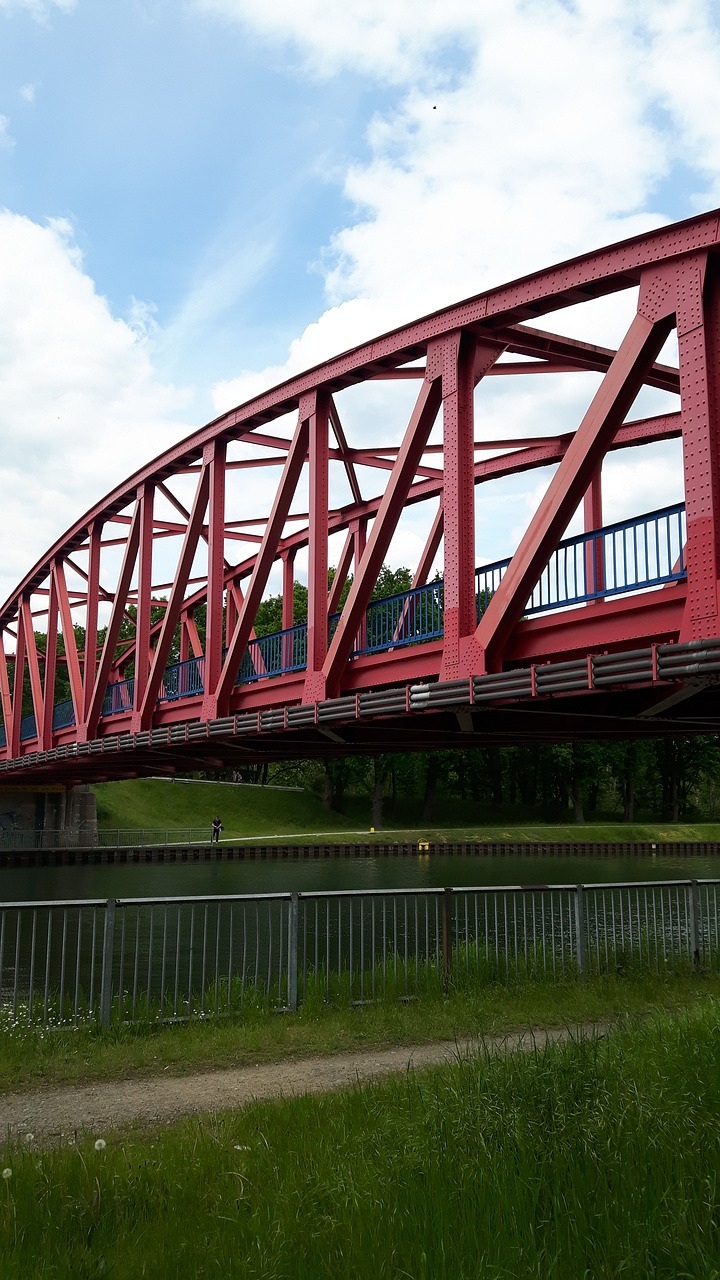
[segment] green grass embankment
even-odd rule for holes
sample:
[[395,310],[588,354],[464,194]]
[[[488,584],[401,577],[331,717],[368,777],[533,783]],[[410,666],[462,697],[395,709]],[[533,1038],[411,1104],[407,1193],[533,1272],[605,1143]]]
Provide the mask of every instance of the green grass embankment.
[[212,817],[219,812],[224,824],[223,838],[288,843],[329,843],[342,842],[405,843],[425,839],[435,843],[474,842],[534,843],[720,841],[720,823],[590,824],[493,823],[464,820],[457,802],[442,821],[422,826],[397,824],[389,815],[384,830],[371,833],[367,821],[368,800],[363,819],[363,809],[355,800],[348,816],[324,809],[319,797],[311,792],[284,791],[279,789],[198,782],[194,783],[156,779],[141,779],[96,785],[98,824],[102,829],[161,830],[168,828],[206,828],[209,834]]
[[99,827],[106,829],[125,829],[206,828],[209,838],[212,819],[219,812],[224,825],[223,838],[277,835],[290,839],[299,831],[325,830],[341,834],[348,822],[339,815],[325,811],[318,797],[308,792],[283,791],[267,788],[199,782],[176,782],[150,778],[100,784],[95,787]]
[[354,1088],[340,1094],[265,1103],[148,1133],[95,1135],[72,1148],[38,1152],[30,1145],[4,1148],[0,1189],[0,1253],[4,1280],[48,1276],[179,1277],[215,1274],[259,1280],[354,1280],[411,1277],[415,1280],[494,1280],[517,1276],[559,1280],[581,1277],[717,1278],[720,1253],[720,1002],[714,999],[674,1019],[664,1015],[607,1036],[510,1056],[462,1058],[448,1067]]

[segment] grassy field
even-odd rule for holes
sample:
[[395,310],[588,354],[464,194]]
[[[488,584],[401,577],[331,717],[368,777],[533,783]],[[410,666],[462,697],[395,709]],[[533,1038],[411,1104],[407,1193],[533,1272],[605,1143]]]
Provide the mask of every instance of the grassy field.
[[350,840],[397,843],[427,839],[436,843],[481,841],[512,842],[701,841],[720,841],[720,823],[692,824],[524,824],[449,823],[426,826],[393,826],[389,820],[384,830],[370,834],[370,828],[359,821],[363,810],[358,807],[348,816],[324,810],[319,797],[310,792],[297,792],[199,782],[185,783],[156,779],[141,779],[96,785],[99,826],[104,829],[162,829],[172,827],[207,828],[208,836],[213,815],[220,812],[224,825],[223,838],[267,841],[329,843]]
[[714,998],[672,1018],[664,1014],[606,1036],[504,1058],[461,1057],[450,1067],[323,1097],[292,1099],[184,1122],[155,1132],[96,1134],[70,1148],[39,1151],[31,1141],[2,1151],[0,1191],[0,1252],[3,1280],[31,1277],[183,1277],[215,1274],[259,1280],[377,1280],[505,1280],[519,1276],[550,1280],[621,1276],[717,1280],[720,1254],[720,1072],[720,1002]]
[[301,831],[325,830],[342,832],[346,824],[340,816],[323,810],[320,799],[309,793],[200,782],[188,783],[157,779],[140,779],[101,784],[95,787],[99,826],[103,828],[152,828],[181,827],[206,828],[209,836],[212,819],[217,812],[221,815],[224,826],[223,838],[277,834],[286,839]]
[[720,998],[720,974],[710,972],[699,975],[623,974],[594,978],[585,983],[522,980],[452,991],[448,999],[427,992],[419,1001],[380,999],[373,1004],[351,1007],[316,1002],[289,1016],[247,1007],[242,1017],[165,1025],[142,1024],[48,1029],[0,1023],[0,1088],[6,1091],[98,1080],[143,1078],[167,1072],[178,1076],[200,1070],[247,1065],[332,1053],[497,1034],[533,1026],[555,1027],[643,1016],[655,1010],[677,1011],[709,998]]

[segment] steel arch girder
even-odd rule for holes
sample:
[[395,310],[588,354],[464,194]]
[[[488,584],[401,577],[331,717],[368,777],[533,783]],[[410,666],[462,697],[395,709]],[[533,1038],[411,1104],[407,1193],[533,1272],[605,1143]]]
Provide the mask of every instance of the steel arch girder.
[[[66,564],[83,545],[88,549],[88,637],[97,634],[97,602],[100,594],[114,602],[108,635],[119,630],[138,549],[183,527],[153,520],[150,499],[173,474],[197,473],[199,491],[207,465],[214,459],[213,509],[206,528],[198,515],[193,521],[209,545],[209,584],[195,595],[196,603],[208,601],[211,633],[203,654],[209,671],[203,715],[229,705],[243,648],[251,636],[255,612],[272,560],[309,544],[313,558],[313,632],[321,637],[306,683],[306,697],[341,686],[358,618],[404,505],[438,495],[442,502],[417,577],[427,573],[427,552],[445,523],[449,610],[444,672],[474,670],[485,650],[501,665],[528,577],[562,532],[562,521],[576,497],[593,481],[594,469],[607,448],[633,442],[632,427],[622,424],[633,378],[670,390],[683,383],[682,433],[690,441],[701,412],[691,404],[690,364],[698,353],[698,331],[704,328],[705,366],[697,382],[697,397],[713,375],[717,350],[717,310],[704,322],[702,262],[718,251],[720,215],[714,212],[552,268],[429,316],[307,372],[209,424],[136,474],[84,517],[27,577],[3,610],[3,653],[13,618],[20,611],[12,695],[7,664],[6,726],[11,726],[11,749],[19,752],[21,672],[27,662],[35,714],[48,738],[49,663],[41,680],[30,603],[34,591],[47,591],[49,611],[60,609],[64,635],[77,594],[69,593],[50,566]],[[595,435],[584,422],[572,439],[535,445],[488,463],[472,461],[472,482],[562,458],[556,485],[557,510],[539,513],[517,552],[501,602],[485,615],[475,636],[469,636],[469,567],[460,563],[468,543],[468,432],[464,429],[464,457],[441,472],[421,465],[423,424],[410,424],[409,455],[350,450],[331,396],[339,389],[374,377],[419,375],[433,387],[433,363],[460,336],[442,391],[459,375],[460,346],[479,343],[490,350],[494,377],[503,348],[536,359],[532,370],[566,368],[606,369],[606,391],[619,369],[617,354],[522,327],[524,319],[643,282],[646,301],[654,288],[664,312],[651,321],[655,342],[669,314],[682,314],[680,375],[656,365],[635,324],[636,351],[605,418],[595,405]],[[338,448],[316,439],[310,480],[316,487],[329,458],[340,460],[348,475],[354,503],[343,511],[329,515],[322,501],[322,483],[311,502],[315,530],[288,536],[282,530],[294,489],[284,478],[256,555],[229,570],[219,547],[228,534],[222,513],[227,443],[234,438],[269,440],[295,468],[295,485],[309,450],[265,434],[261,426],[291,408],[309,425],[319,397],[325,397]],[[322,619],[327,611],[327,590],[318,589],[327,563],[327,537],[334,528],[358,529],[367,518],[375,521],[363,555],[356,555],[356,579],[336,637],[323,660]],[[144,668],[134,692],[140,724],[151,724],[170,630],[167,611],[161,627],[148,628],[152,574],[146,557],[137,594],[139,646],[126,648],[120,667],[157,638],[144,694]],[[79,742],[96,731],[107,677],[115,660],[106,643],[97,668],[93,644],[87,644],[81,672],[77,655],[68,655],[76,722],[81,703],[85,723],[76,731]],[[113,593],[100,587],[100,529],[119,522],[127,561]],[[250,588],[241,604],[225,661],[221,663],[222,593],[236,585],[250,572]],[[357,461],[390,470],[390,484],[379,500],[358,502]],[[191,639],[188,554],[171,584],[172,614],[182,615],[185,640]],[[717,615],[716,573],[714,603],[688,604],[686,614],[699,631]],[[695,544],[707,548],[702,512],[704,499],[699,490],[691,512]],[[698,429],[707,441],[717,429],[715,393]],[[646,437],[678,434],[677,419],[667,419]],[[145,502],[129,516],[121,514],[132,496],[145,494]],[[695,571],[687,588],[690,602],[701,581]],[[528,369],[516,362],[505,367],[511,377]],[[709,538],[717,545],[718,522],[713,515]],[[400,367],[425,358],[426,369]],[[715,480],[708,502],[717,503]],[[455,527],[466,529],[464,544]],[[196,627],[192,649],[200,647]]]

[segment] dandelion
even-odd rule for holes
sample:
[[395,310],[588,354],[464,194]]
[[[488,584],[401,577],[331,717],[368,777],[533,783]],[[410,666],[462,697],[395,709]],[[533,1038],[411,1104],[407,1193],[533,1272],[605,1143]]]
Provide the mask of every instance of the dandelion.
[[26,1143],[31,1143],[34,1141],[35,1135],[29,1131],[25,1136]]
[[7,1167],[2,1170],[2,1177],[6,1182],[12,1177],[12,1168]]
[[249,1151],[250,1147],[246,1145],[234,1144],[234,1150],[239,1151]]
[[95,1142],[94,1147],[96,1151],[100,1152],[105,1150],[107,1144],[105,1140],[99,1137]]

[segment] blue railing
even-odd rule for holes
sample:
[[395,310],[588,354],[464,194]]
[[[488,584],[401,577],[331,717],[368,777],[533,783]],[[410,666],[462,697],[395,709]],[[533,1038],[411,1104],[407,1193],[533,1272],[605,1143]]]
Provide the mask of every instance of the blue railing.
[[[550,558],[523,612],[529,614],[545,612],[685,579],[685,505],[679,504],[563,540]],[[370,603],[354,642],[352,656],[376,653],[441,638],[444,625],[444,582],[438,581]],[[249,642],[235,684],[240,685],[305,669],[307,661],[307,625],[301,624]],[[159,701],[170,702],[204,693],[204,658],[194,658],[166,667]],[[476,569],[477,617],[481,615],[512,560],[508,558]],[[131,678],[108,686],[101,714],[107,717],[133,709],[135,681]],[[53,729],[60,729],[75,724],[71,699],[54,706]],[[22,718],[20,735],[23,742],[37,735],[34,713]],[[341,614],[329,618],[329,639],[333,635]],[[0,746],[5,746],[5,727],[0,725]]]
[[443,611],[444,585],[441,580],[430,584],[371,602],[366,612],[364,624],[355,642],[352,652],[353,656],[378,652],[441,637],[443,633]]
[[299,624],[291,628],[264,636],[249,643],[244,654],[236,684],[250,683],[266,677],[288,673],[304,669],[307,662],[307,624]]
[[34,712],[22,717],[20,731],[20,740],[23,742],[37,736],[36,718]]
[[[683,503],[647,514],[630,522],[621,522],[562,541],[546,566],[524,610],[526,614],[539,613],[681,580],[686,576],[684,557],[685,529],[685,509]],[[511,560],[505,559],[482,567],[476,571],[476,589],[479,615],[499,584]]]
[[72,699],[55,704],[53,711],[53,716],[52,729],[57,730],[75,725],[75,717]]
[[159,701],[173,701],[178,699],[204,693],[204,657],[194,657],[179,663],[172,664],[166,668],[163,678],[162,690],[159,696]]
[[109,685],[103,703],[101,715],[107,716],[132,710],[134,699],[134,677]]

